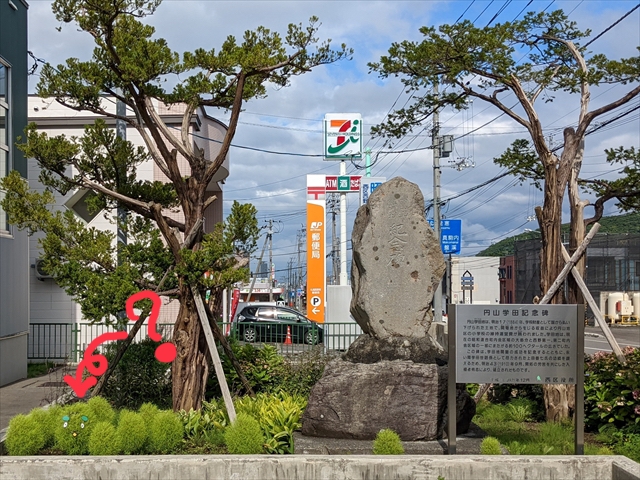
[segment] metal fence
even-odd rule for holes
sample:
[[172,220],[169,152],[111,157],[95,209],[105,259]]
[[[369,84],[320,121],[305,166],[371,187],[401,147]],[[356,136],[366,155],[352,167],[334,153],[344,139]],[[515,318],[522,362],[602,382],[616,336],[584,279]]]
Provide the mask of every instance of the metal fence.
[[[357,323],[326,323],[321,326],[312,325],[303,327],[297,323],[283,323],[276,326],[262,323],[243,323],[241,328],[233,328],[229,322],[218,323],[223,332],[243,343],[262,344],[273,344],[281,354],[295,354],[320,347],[325,353],[345,350],[363,332]],[[78,362],[83,356],[86,349],[92,341],[104,333],[117,331],[115,327],[98,324],[82,323],[34,323],[30,325],[28,341],[28,360],[52,360]],[[173,330],[174,324],[157,324],[157,330],[164,340],[170,340]],[[138,342],[149,336],[146,322],[133,339]],[[126,324],[127,333],[132,330],[134,323]]]

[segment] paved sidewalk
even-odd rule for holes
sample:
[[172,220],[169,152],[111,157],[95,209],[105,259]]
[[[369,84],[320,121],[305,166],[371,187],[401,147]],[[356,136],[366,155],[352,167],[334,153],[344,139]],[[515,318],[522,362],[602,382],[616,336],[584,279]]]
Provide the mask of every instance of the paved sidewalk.
[[69,390],[68,386],[63,381],[63,377],[68,371],[63,367],[43,376],[21,380],[0,388],[0,442],[4,439],[5,433],[11,418],[16,415],[22,413],[27,414],[34,408],[47,405]]

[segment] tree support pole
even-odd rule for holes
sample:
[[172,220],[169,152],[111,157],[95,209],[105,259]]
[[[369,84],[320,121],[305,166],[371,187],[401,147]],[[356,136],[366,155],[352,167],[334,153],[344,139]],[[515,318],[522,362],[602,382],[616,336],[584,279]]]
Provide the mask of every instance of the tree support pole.
[[[598,306],[589,291],[584,281],[575,267],[570,271],[582,292],[589,305],[594,313],[597,322],[603,332],[618,360],[622,365],[626,365],[626,359],[616,340],[603,317]],[[569,257],[568,252],[564,246],[562,246],[562,254],[566,261]]]
[[600,227],[600,223],[595,223],[589,233],[586,235],[581,244],[576,250],[570,259],[565,258],[566,264],[552,285],[539,302],[539,304],[548,304],[559,288],[564,282],[569,273],[580,259],[592,238],[595,236]]
[[229,418],[231,423],[235,422],[236,416],[235,408],[232,400],[222,365],[215,343],[213,335],[208,319],[202,298],[199,291],[195,286],[191,286],[191,290],[202,326],[207,342],[223,397]]

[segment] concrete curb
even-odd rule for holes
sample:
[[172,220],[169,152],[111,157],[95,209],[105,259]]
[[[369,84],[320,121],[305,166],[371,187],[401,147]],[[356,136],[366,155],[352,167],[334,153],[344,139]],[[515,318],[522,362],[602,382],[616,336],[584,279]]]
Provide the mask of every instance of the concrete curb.
[[94,480],[102,479],[117,480],[151,478],[173,479],[250,480],[278,479],[315,480],[410,479],[435,480],[440,476],[448,480],[468,479],[497,480],[543,480],[552,479],[609,480],[640,480],[640,464],[620,456],[442,456],[409,455],[389,456],[266,455],[254,456],[214,455],[208,456],[183,455],[177,456],[31,457],[0,457],[0,475],[3,480]]

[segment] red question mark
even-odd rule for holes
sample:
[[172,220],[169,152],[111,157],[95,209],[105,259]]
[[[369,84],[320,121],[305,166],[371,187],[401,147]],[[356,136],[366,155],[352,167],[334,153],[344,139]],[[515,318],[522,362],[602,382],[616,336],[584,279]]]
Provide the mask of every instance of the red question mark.
[[[127,317],[133,321],[137,321],[140,317],[134,313],[134,304],[141,300],[148,299],[152,301],[152,308],[149,315],[148,332],[148,336],[153,340],[157,342],[162,341],[162,336],[157,331],[157,320],[160,312],[161,300],[159,296],[154,292],[149,290],[145,290],[137,293],[128,298],[126,305],[126,309]],[[177,350],[174,344],[169,341],[160,345],[155,352],[155,358],[159,361],[165,363],[170,363],[177,357]]]

